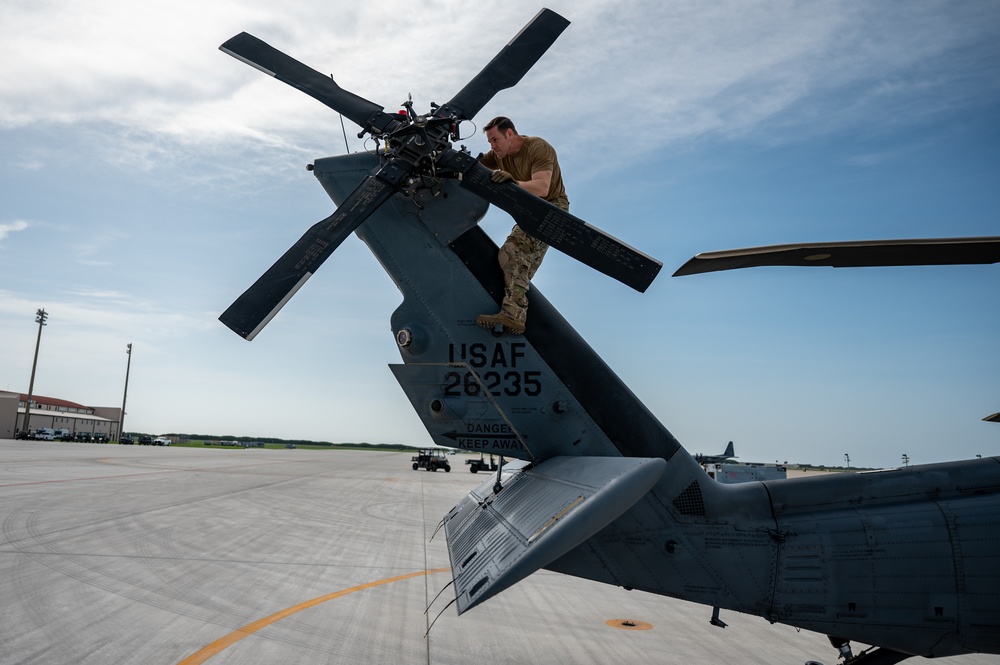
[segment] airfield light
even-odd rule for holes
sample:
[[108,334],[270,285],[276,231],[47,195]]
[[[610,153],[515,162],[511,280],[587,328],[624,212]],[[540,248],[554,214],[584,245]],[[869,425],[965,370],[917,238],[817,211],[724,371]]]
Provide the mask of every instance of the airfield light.
[[127,343],[127,353],[128,357],[122,406],[119,423],[119,441],[124,434],[124,426],[125,410],[127,395],[127,391],[130,368],[132,343]]
[[38,332],[30,381],[25,410],[25,417],[23,423],[23,430],[30,433],[30,416],[34,383],[42,329],[47,323],[48,314],[43,308],[36,311],[36,318],[35,322],[39,324]]

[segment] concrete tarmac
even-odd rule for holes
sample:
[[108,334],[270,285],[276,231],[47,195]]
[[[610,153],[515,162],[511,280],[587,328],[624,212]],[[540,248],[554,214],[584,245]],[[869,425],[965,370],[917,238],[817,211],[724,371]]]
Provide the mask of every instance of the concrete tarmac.
[[[444,534],[428,542],[442,516],[484,477],[470,474],[459,455],[451,473],[410,470],[410,453],[156,447],[0,440],[0,663],[289,664],[336,663],[469,664],[546,663],[801,663],[813,659],[831,665],[839,661],[826,637],[724,611],[725,630],[710,626],[711,608],[541,571],[460,618],[448,607],[425,639],[429,624],[454,596],[446,589],[425,615],[424,609],[451,580]],[[953,665],[996,664],[997,656],[974,655],[944,660]],[[623,618],[637,624],[633,630],[608,625]]]

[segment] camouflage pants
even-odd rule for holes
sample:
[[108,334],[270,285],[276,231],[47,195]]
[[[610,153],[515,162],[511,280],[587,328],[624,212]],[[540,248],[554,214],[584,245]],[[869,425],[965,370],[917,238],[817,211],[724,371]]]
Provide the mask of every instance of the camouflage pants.
[[521,322],[525,321],[528,304],[527,295],[530,281],[537,270],[548,248],[547,244],[526,234],[520,227],[515,225],[507,239],[500,249],[498,255],[499,264],[504,276],[505,286],[505,295],[501,310]]

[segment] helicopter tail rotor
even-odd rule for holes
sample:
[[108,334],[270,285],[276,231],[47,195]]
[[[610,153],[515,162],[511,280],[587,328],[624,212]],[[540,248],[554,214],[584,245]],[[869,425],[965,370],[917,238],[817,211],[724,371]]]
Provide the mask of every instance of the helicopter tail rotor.
[[364,179],[334,214],[313,226],[219,317],[222,322],[244,338],[252,340],[330,255],[363,222],[396,192],[408,193],[417,183],[444,177],[460,177],[463,187],[510,213],[527,232],[588,265],[643,292],[663,265],[511,183],[493,184],[486,169],[465,150],[453,150],[449,139],[456,137],[458,123],[473,118],[499,91],[516,85],[570,23],[552,10],[543,9],[448,103],[423,116],[413,112],[412,102],[405,103],[406,115],[387,114],[382,106],[342,89],[335,81],[245,32],[222,44],[220,50],[307,94],[361,126],[363,131],[384,139],[386,147],[380,170]]

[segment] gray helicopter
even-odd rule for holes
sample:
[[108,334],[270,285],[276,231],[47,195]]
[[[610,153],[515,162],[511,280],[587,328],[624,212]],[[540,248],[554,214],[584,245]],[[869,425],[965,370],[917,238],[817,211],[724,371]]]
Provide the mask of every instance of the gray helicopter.
[[[378,151],[316,160],[311,169],[339,209],[314,226],[219,318],[246,340],[254,337],[351,232],[369,247],[401,292],[404,300],[391,316],[391,328],[402,362],[389,366],[436,444],[512,459],[443,517],[459,615],[542,569],[687,600],[713,608],[713,624],[722,625],[719,610],[733,610],[827,635],[845,662],[868,665],[897,663],[913,656],[939,657],[973,652],[1000,653],[1000,457],[866,473],[726,485],[715,482],[534,286],[525,335],[511,336],[476,326],[475,315],[500,304],[504,283],[496,260],[497,246],[478,225],[491,203],[508,212],[521,227],[559,250],[642,292],[656,276],[662,264],[510,183],[493,183],[487,170],[458,141],[458,124],[474,117],[496,93],[517,83],[570,23],[544,8],[451,100],[420,115],[407,103],[405,116],[385,113],[382,107],[340,88],[334,81],[244,32],[222,45],[221,50],[310,95],[350,119],[380,143]],[[874,646],[854,655],[851,641]]]

